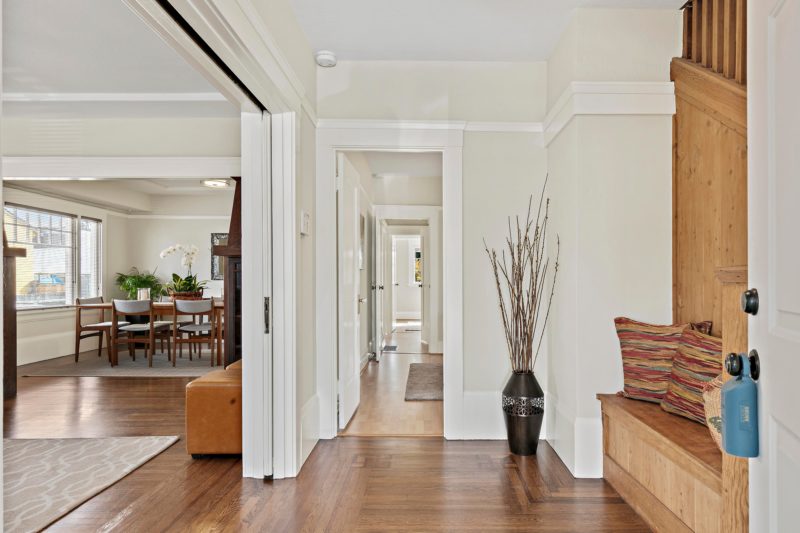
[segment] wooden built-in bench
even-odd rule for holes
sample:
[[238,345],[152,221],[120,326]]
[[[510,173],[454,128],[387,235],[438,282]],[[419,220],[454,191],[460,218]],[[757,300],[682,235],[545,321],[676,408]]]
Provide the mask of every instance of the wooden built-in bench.
[[678,416],[664,412],[658,404],[634,400],[614,395],[601,394],[597,397],[601,401],[603,418],[604,477],[655,531],[682,532],[686,531],[713,532],[721,531],[722,496],[722,453],[712,439],[707,427]]

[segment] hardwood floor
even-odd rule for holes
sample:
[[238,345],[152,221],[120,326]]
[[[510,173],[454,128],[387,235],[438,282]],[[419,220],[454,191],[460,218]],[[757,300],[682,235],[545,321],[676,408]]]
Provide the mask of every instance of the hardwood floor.
[[[333,531],[648,531],[645,525],[603,480],[575,480],[545,442],[535,458],[510,457],[505,442],[398,438],[350,438],[320,441],[297,479],[268,482],[241,478],[241,460],[235,457],[192,460],[179,442],[125,478],[69,513],[50,528],[55,531]],[[81,437],[135,435],[183,435],[184,378],[36,378],[20,378],[18,398],[4,403],[6,438],[44,437]]]
[[443,401],[405,401],[405,392],[410,363],[442,363],[442,355],[427,354],[427,349],[421,341],[421,333],[417,331],[406,331],[401,327],[385,339],[385,344],[398,346],[397,352],[383,352],[380,363],[370,362],[361,374],[361,393],[359,406],[352,419],[341,435],[346,436],[443,436]]

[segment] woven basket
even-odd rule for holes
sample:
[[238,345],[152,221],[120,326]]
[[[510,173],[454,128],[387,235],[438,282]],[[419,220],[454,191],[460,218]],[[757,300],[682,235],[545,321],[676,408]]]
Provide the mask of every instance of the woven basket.
[[721,374],[707,383],[704,388],[703,394],[705,415],[706,422],[713,440],[722,451],[722,438],[721,431],[722,427],[721,410],[721,388],[724,382],[723,378],[724,374]]

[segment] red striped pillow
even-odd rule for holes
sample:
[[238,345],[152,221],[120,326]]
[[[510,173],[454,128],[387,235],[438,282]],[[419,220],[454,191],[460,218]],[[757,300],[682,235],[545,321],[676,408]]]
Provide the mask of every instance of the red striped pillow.
[[665,411],[685,417],[703,424],[706,424],[703,394],[703,390],[706,384],[722,372],[722,339],[695,331],[687,329],[683,333],[673,364],[667,391],[660,405]]
[[675,352],[683,331],[688,325],[651,325],[626,318],[620,317],[615,319],[615,325],[621,348],[624,379],[624,395],[629,398],[659,403],[667,389],[669,377]]
[[710,333],[711,322],[702,322],[693,324],[667,325],[653,325],[622,317],[615,318],[615,325],[620,344],[622,355],[625,397],[659,403],[666,392],[673,361],[682,333],[688,327]]

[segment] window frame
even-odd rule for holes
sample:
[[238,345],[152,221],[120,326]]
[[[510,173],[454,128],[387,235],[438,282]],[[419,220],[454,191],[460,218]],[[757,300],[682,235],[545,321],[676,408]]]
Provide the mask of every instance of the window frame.
[[[74,299],[80,297],[82,287],[81,274],[82,263],[81,258],[81,221],[85,219],[98,224],[97,249],[97,271],[98,283],[96,296],[102,296],[104,289],[104,275],[103,270],[105,266],[104,259],[104,220],[97,217],[83,215],[79,213],[42,208],[11,201],[3,201],[3,207],[9,207],[47,214],[70,218],[72,223],[73,241],[70,248],[73,277],[72,285],[73,301],[55,305],[40,305],[16,309],[18,313],[48,311],[71,308],[74,304]],[[2,228],[5,232],[5,221]],[[17,296],[15,293],[15,304]]]

